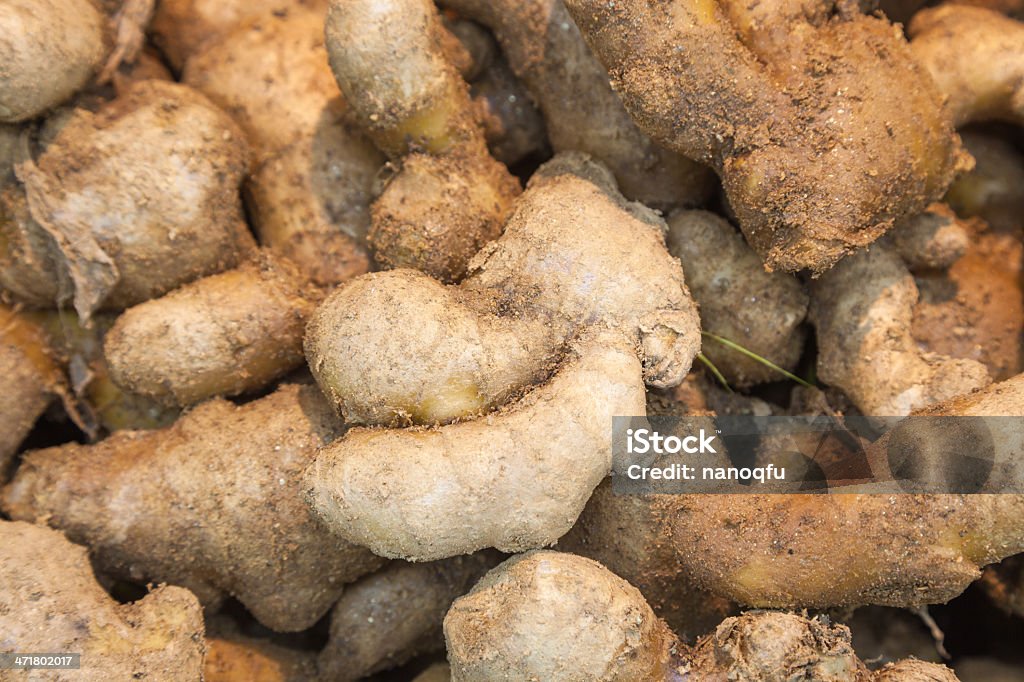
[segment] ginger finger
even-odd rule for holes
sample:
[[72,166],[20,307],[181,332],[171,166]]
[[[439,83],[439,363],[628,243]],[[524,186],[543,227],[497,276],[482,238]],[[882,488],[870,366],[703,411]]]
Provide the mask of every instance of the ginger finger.
[[713,177],[707,168],[660,146],[637,127],[608,83],[608,74],[586,44],[562,0],[444,0],[442,4],[486,25],[494,31],[515,73],[523,82],[542,111],[551,143],[556,152],[578,151],[592,156],[610,169],[626,197],[660,210],[700,205],[706,202],[713,189]]
[[666,147],[716,168],[745,237],[770,269],[825,271],[851,251],[874,241],[900,218],[917,212],[940,197],[956,173],[969,165],[936,90],[915,60],[898,30],[884,21],[849,10],[845,3],[828,3],[825,11],[804,15],[801,3],[780,3],[791,21],[759,23],[743,1],[720,3],[691,0],[676,2],[566,0],[566,5],[598,58],[604,63],[627,109],[641,128]]
[[928,71],[946,99],[946,107],[956,125],[960,126],[972,121],[1005,120],[1019,124],[1024,123],[1024,58],[1024,24],[987,8],[949,4],[917,12],[908,27],[913,55]]
[[299,474],[320,447],[336,435],[340,427],[315,387],[287,385],[266,397],[240,407],[215,399],[192,410],[167,429],[142,432],[119,432],[92,446],[70,444],[27,454],[16,477],[0,496],[0,507],[14,519],[42,519],[88,545],[99,567],[131,580],[159,580],[188,587],[210,608],[229,595],[237,597],[262,624],[279,631],[296,631],[310,627],[337,601],[345,584],[382,565],[380,559],[331,535],[303,505]]
[[4,634],[4,647],[16,652],[80,653],[80,669],[70,673],[40,670],[28,673],[35,680],[55,680],[72,678],[96,682],[113,679],[159,679],[171,682],[192,682],[202,676],[204,649],[202,612],[195,596],[180,587],[160,586],[135,603],[118,605],[96,581],[85,548],[71,543],[62,534],[41,526],[0,520],[0,629]]
[[341,89],[364,129],[382,151],[401,167],[374,204],[369,239],[376,261],[387,267],[413,267],[445,281],[458,281],[464,274],[469,260],[481,246],[498,236],[513,199],[520,192],[519,183],[488,152],[478,109],[472,104],[466,84],[445,53],[446,31],[431,0],[389,0],[383,3],[366,0],[339,0],[332,2],[325,31],[331,67]]

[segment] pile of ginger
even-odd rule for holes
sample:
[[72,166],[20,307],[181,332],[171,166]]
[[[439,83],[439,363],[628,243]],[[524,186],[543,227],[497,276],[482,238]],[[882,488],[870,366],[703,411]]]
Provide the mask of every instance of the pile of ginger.
[[[716,418],[1024,417],[1024,2],[1011,0],[3,0],[0,4],[0,680],[454,680],[925,681],[1023,679],[1024,661],[1012,643],[1024,634],[1024,493],[862,492],[818,495],[764,488],[742,494],[617,491],[626,466],[613,446],[614,417],[670,416],[714,428]],[[78,670],[4,669],[7,653],[81,654]],[[1020,438],[997,452],[1008,476],[1024,473]],[[986,648],[963,642],[972,630],[993,634]],[[943,461],[977,454],[933,451]]]

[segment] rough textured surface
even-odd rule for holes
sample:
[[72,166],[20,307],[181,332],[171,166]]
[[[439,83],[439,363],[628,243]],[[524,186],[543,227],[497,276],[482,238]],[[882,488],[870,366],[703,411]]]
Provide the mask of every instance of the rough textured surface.
[[565,553],[536,551],[508,560],[489,573],[469,594],[455,601],[444,620],[444,629],[453,681],[482,682],[503,680],[630,681],[665,679],[673,636],[653,613],[637,589],[592,560]]
[[49,348],[44,331],[21,315],[0,304],[0,421],[4,425],[0,432],[0,484],[6,480],[13,457],[38,418],[61,389],[62,379],[59,367]]
[[578,155],[562,155],[536,173],[501,238],[477,254],[468,277],[459,287],[445,287],[421,274],[403,271],[367,275],[341,287],[317,309],[306,333],[306,355],[317,381],[349,422],[371,424],[433,423],[474,415],[505,402],[521,389],[548,376],[564,344],[583,328],[600,322],[617,328],[638,346],[648,384],[666,386],[682,381],[699,346],[698,315],[685,284],[681,267],[664,249],[663,222],[645,207],[623,201],[603,168]]
[[641,367],[630,344],[618,334],[603,333],[581,341],[570,349],[559,371],[552,379],[494,413],[453,425],[404,429],[352,429],[341,439],[322,449],[306,475],[310,503],[327,525],[344,538],[384,556],[419,561],[439,559],[490,547],[511,553],[550,545],[571,528],[597,484],[611,471],[612,455],[608,429],[614,415],[642,414],[645,406]]
[[1018,555],[1003,560],[998,564],[986,568],[982,578],[982,586],[996,605],[1006,612],[1020,616],[1024,616],[1024,556]]
[[53,241],[32,217],[24,190],[19,184],[13,183],[0,187],[0,285],[11,300],[35,307],[52,307],[59,297],[60,281],[52,274],[58,271],[56,249]]
[[85,548],[70,543],[62,534],[41,526],[0,520],[0,646],[4,651],[27,652],[81,653],[81,671],[44,671],[4,674],[5,679],[58,680],[72,678],[92,682],[108,680],[157,679],[172,682],[193,682],[201,677],[205,646],[202,612],[194,595],[179,587],[158,587],[138,602],[120,605],[106,593],[94,577]]
[[951,265],[967,251],[972,234],[971,226],[957,218],[954,212],[945,204],[936,203],[923,212],[899,222],[886,236],[887,241],[911,270],[947,268]]
[[851,11],[847,3],[822,3],[808,16],[798,3],[784,20],[767,22],[756,4],[736,2],[618,0],[569,0],[565,3],[594,51],[608,69],[614,84],[640,128],[667,147],[716,168],[746,239],[771,269],[824,271],[853,249],[874,241],[898,219],[918,212],[942,195],[955,173],[969,163],[942,107],[939,93],[914,61],[900,31],[886,21]]
[[579,151],[591,155],[609,167],[626,197],[663,210],[682,205],[693,206],[704,203],[712,190],[713,180],[707,168],[659,146],[633,123],[619,98],[609,84],[607,72],[590,50],[561,0],[444,0],[442,4],[489,26],[495,33],[515,73],[523,82],[543,113],[552,147],[556,152]]
[[33,118],[62,103],[87,84],[99,70],[107,54],[109,42],[105,17],[92,0],[7,0],[0,8],[0,123],[18,122]]
[[717,496],[710,503],[706,496],[663,496],[650,499],[670,525],[683,574],[700,587],[752,607],[818,607],[867,604],[905,606],[945,602],[961,593],[979,574],[979,567],[1024,549],[1024,540],[1016,520],[1024,508],[1021,496],[953,495],[903,495],[757,495]]
[[356,117],[371,138],[400,167],[375,204],[368,239],[378,262],[386,267],[414,267],[445,281],[458,281],[465,274],[468,261],[479,248],[499,235],[514,197],[520,192],[519,182],[488,153],[481,108],[473,105],[466,82],[449,58],[452,35],[446,31],[436,8],[430,0],[332,1],[326,25],[326,39],[331,68]]
[[247,203],[253,226],[261,243],[297,263],[308,277],[322,285],[331,286],[365,273],[371,264],[364,241],[370,225],[370,207],[373,197],[373,187],[383,159],[378,151],[331,107],[324,110],[321,121],[312,137],[299,141],[267,159],[253,171],[247,184]]
[[917,12],[908,27],[914,58],[925,67],[946,99],[946,106],[957,126],[973,121],[1000,119],[1021,124],[1024,119],[1024,24],[985,7],[946,5]]
[[[982,566],[1022,551],[1024,536],[1019,523],[1024,495],[892,495],[874,494],[808,495],[692,495],[658,494],[623,496],[603,495],[600,488],[576,527],[566,538],[575,550],[588,536],[616,533],[617,543],[599,555],[614,563],[618,551],[631,545],[623,536],[640,535],[630,529],[636,523],[644,525],[651,561],[659,555],[674,569],[673,577],[691,590],[703,590],[746,606],[768,608],[818,608],[872,604],[907,606],[946,602],[961,593],[979,574]],[[1022,415],[1021,378],[932,407],[927,414]],[[768,414],[758,401],[687,381],[675,390],[681,401],[670,408],[674,415],[704,415],[712,404],[719,414]],[[641,562],[623,569],[643,589],[657,585],[657,573],[648,573]],[[1013,461],[1019,435],[1014,431],[1003,459]],[[657,609],[674,619],[663,598],[651,591]]]
[[337,434],[339,426],[315,387],[289,385],[260,400],[238,407],[219,399],[202,404],[166,430],[118,433],[91,447],[71,444],[27,454],[15,480],[3,491],[2,509],[13,518],[43,520],[89,546],[99,567],[128,579],[165,581],[189,587],[208,606],[228,594],[235,596],[266,626],[283,631],[304,630],[324,615],[342,592],[343,585],[381,565],[369,552],[333,537],[308,510],[302,500],[300,471],[311,461],[316,450]]
[[[704,211],[682,211],[669,216],[667,242],[670,253],[682,262],[689,287],[700,309],[702,329],[727,339],[787,370],[793,370],[802,353],[806,334],[803,324],[807,312],[808,297],[798,279],[785,273],[765,271],[757,255],[724,219]],[[722,373],[731,385],[743,388],[759,383],[779,380],[780,373],[709,338],[702,344],[702,352]]]
[[160,298],[134,306],[121,315],[104,340],[104,352],[112,380],[126,391],[176,404],[190,405],[218,395],[233,395],[260,388],[303,363],[302,339],[307,317],[311,314],[320,292],[308,285],[297,268],[266,253],[238,268],[193,282]]
[[286,12],[296,8],[306,8],[319,11],[322,17],[326,12],[327,0],[159,0],[150,28],[154,41],[175,68],[181,71],[188,57],[197,52],[206,42],[215,43],[245,21],[274,13]]
[[711,633],[700,640],[687,657],[687,669],[695,679],[715,679],[715,672],[724,680],[747,680],[751,682],[767,682],[771,680],[812,680],[816,682],[865,682],[872,677],[855,654],[848,629],[843,626],[833,626],[822,620],[810,619],[791,613],[759,612],[726,619]]
[[300,5],[286,11],[265,14],[240,24],[220,40],[207,43],[187,60],[182,76],[184,83],[203,93],[235,119],[259,151],[275,151],[314,134],[323,112],[340,94],[329,67],[324,41],[324,12],[305,8]]
[[[99,307],[122,308],[153,298],[189,281],[236,265],[252,242],[242,216],[239,188],[248,163],[247,145],[234,123],[199,94],[182,85],[150,80],[131,85],[124,95],[94,113],[77,109],[36,162],[26,161],[17,168],[25,185],[32,217],[55,243],[61,281],[72,286],[76,311],[85,319]],[[62,287],[62,296],[71,294]]]
[[456,282],[466,276],[469,264],[474,255],[491,240],[498,238],[520,190],[519,184],[500,163],[480,154],[453,153],[441,156],[416,153],[404,157],[400,172],[390,179],[371,209],[371,227],[367,237],[377,263],[386,268],[415,268],[445,282]]
[[606,479],[594,492],[573,528],[558,541],[557,549],[587,557],[598,562],[639,589],[653,609],[683,641],[693,641],[699,636],[710,631],[725,617],[731,615],[736,608],[729,600],[712,595],[695,587],[690,581],[681,578],[675,549],[664,518],[659,515],[663,508],[651,504],[641,495],[625,495],[613,493],[610,479]]
[[219,41],[210,42],[189,58],[183,78],[235,116],[257,148],[257,159],[247,186],[247,203],[253,226],[262,244],[297,262],[308,276],[323,285],[333,285],[367,271],[369,264],[364,241],[370,225],[370,205],[374,195],[374,183],[385,159],[358,127],[340,93],[330,69],[324,41],[324,11],[298,5],[244,22]]
[[994,231],[1020,233],[1024,224],[1024,157],[1011,142],[997,136],[966,130],[962,135],[965,147],[976,159],[975,168],[957,179],[951,186],[946,196],[946,200],[956,213],[966,218],[979,217],[989,224]]
[[920,296],[911,274],[895,254],[879,245],[867,251],[848,257],[813,285],[811,295],[810,319],[816,327],[819,352],[817,367],[821,380],[842,390],[864,414],[875,416],[904,416],[915,410],[986,385],[991,381],[985,366],[974,360],[961,360],[923,351],[917,347],[911,332],[912,311]]
[[678,668],[685,680],[687,671],[693,679],[724,680],[742,680],[750,682],[802,681],[829,682],[956,682],[956,676],[945,666],[909,659],[890,664],[872,674],[857,657],[852,647],[849,629],[842,625],[831,625],[827,618],[812,618],[790,613],[766,612],[752,612],[724,620],[713,632],[701,640],[686,656],[686,663]]
[[183,78],[235,116],[257,148],[257,160],[247,186],[248,209],[261,243],[298,263],[310,279],[329,286],[365,272],[369,265],[364,243],[369,226],[374,182],[385,158],[356,126],[331,73],[324,43],[324,11],[297,5],[283,11],[267,14],[241,24],[219,41],[210,42],[189,58]]
[[508,560],[489,573],[469,594],[454,603],[444,623],[453,680],[481,681],[494,680],[656,680],[675,681],[734,680],[748,682],[860,682],[905,680],[909,682],[956,682],[956,676],[944,666],[908,659],[891,664],[872,674],[854,652],[848,627],[830,624],[827,618],[768,611],[751,612],[725,619],[692,647],[683,644],[656,618],[637,590],[598,563],[570,554],[536,551]]
[[946,271],[920,273],[915,277],[921,300],[915,305],[911,333],[922,351],[982,362],[994,380],[1002,381],[1024,371],[1024,249],[1019,238],[1006,234],[984,233],[976,236],[964,255]]
[[364,128],[377,145],[395,160],[416,149],[442,154],[461,146],[472,146],[474,152],[486,154],[478,113],[471,103],[468,86],[449,57],[445,44],[452,38],[444,28],[439,14],[429,0],[388,0],[381,2],[366,0],[340,0],[331,3],[326,26],[326,41],[331,67],[341,89]]
[[421,564],[394,562],[382,570],[355,583],[347,590],[332,611],[329,642],[319,655],[319,672],[322,678],[338,682],[360,679],[373,673],[395,667],[423,654],[443,650],[442,621],[452,602],[464,594],[489,570],[502,560],[498,553],[487,552]]

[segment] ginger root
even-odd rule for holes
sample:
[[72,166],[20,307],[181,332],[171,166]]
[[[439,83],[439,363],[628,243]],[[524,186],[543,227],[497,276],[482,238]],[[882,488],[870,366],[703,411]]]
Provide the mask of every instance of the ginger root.
[[[200,94],[182,85],[151,80],[132,84],[124,94],[95,113],[77,109],[37,161],[26,160],[17,167],[19,179],[24,183],[31,217],[53,242],[53,258],[59,263],[55,278],[73,288],[74,309],[85,322],[98,308],[119,309],[159,296],[189,281],[235,266],[253,244],[243,218],[239,188],[248,163],[248,148],[236,124]],[[71,295],[61,287],[60,298]]]
[[310,315],[320,292],[308,285],[296,267],[265,252],[255,260],[235,269],[195,281],[162,297],[137,305],[124,312],[105,337],[104,353],[112,380],[126,391],[172,404],[190,405],[218,395],[233,395],[263,387],[303,363],[302,340],[306,318]]
[[377,672],[401,665],[417,656],[443,650],[444,644],[442,621],[453,601],[466,593],[489,570],[499,563],[501,556],[491,551],[434,562],[415,564],[395,561],[380,571],[365,577],[350,586],[332,610],[329,641],[318,657],[319,675],[334,682],[357,680]]
[[[802,352],[806,334],[803,323],[807,313],[808,297],[798,279],[786,273],[764,271],[757,255],[725,220],[707,211],[680,211],[669,216],[667,242],[670,253],[684,264],[688,284],[700,311],[702,329],[729,340],[787,370],[794,370]],[[778,372],[709,338],[703,345],[702,352],[722,373],[731,385],[743,388],[759,383],[779,380]]]
[[551,144],[555,152],[584,152],[608,166],[625,197],[659,210],[703,204],[712,192],[713,174],[705,167],[660,146],[635,125],[608,81],[608,74],[586,44],[562,0],[444,0],[441,4],[486,25],[493,30],[515,73],[523,82],[543,114]]
[[447,57],[445,44],[453,39],[442,24],[440,15],[430,0],[338,0],[331,3],[326,26],[327,51],[338,85],[364,129],[382,151],[401,166],[374,204],[369,242],[379,265],[417,268],[447,282],[461,280],[472,254],[498,235],[513,200],[520,190],[519,182],[489,154],[479,109],[471,101],[467,84]]
[[636,589],[597,562],[570,554],[537,550],[508,560],[487,574],[469,594],[457,600],[447,614],[444,625],[453,682],[482,682],[514,679],[623,681],[736,680],[751,682],[804,679],[825,682],[862,682],[900,680],[927,682],[957,680],[945,666],[911,660],[901,661],[872,674],[854,653],[849,628],[787,612],[752,612],[729,618],[691,647],[682,644],[654,614]]
[[911,270],[948,268],[968,250],[972,231],[970,226],[958,218],[949,206],[937,202],[923,212],[901,221],[884,238]]
[[33,118],[64,102],[85,86],[101,70],[111,41],[105,16],[93,0],[9,0],[0,5],[0,63],[5,64],[0,74],[0,124],[20,122]]
[[468,594],[456,600],[444,618],[444,630],[453,682],[503,680],[665,680],[674,636],[651,610],[638,590],[594,561],[569,554],[547,551],[535,551],[509,559],[487,574]]
[[278,14],[311,9],[322,13],[326,11],[327,0],[159,0],[150,27],[153,40],[167,58],[176,71],[181,71],[187,59],[209,43],[214,43],[248,20],[274,13]]
[[585,157],[573,154],[560,156],[537,171],[500,238],[479,253],[471,265],[470,275],[457,287],[445,287],[422,274],[401,270],[367,275],[340,286],[315,312],[307,330],[305,348],[310,367],[322,389],[350,424],[438,423],[479,414],[512,398],[523,389],[548,377],[565,345],[591,324],[613,326],[638,347],[647,384],[670,387],[683,379],[699,347],[698,316],[678,262],[664,249],[664,223],[649,209],[625,202],[615,189],[608,171]]
[[896,255],[879,244],[866,251],[847,258],[813,284],[811,295],[810,318],[817,330],[819,353],[817,361],[818,374],[823,381],[842,390],[863,413],[870,416],[904,416],[915,410],[987,385],[991,381],[985,366],[974,360],[963,360],[920,351],[912,335],[911,324],[914,307],[920,295],[911,273]]
[[991,9],[960,5],[946,4],[942,6],[922,10],[915,14],[908,28],[914,58],[924,66],[946,99],[946,107],[957,127],[973,121],[1002,120],[1024,125],[1024,24]]
[[286,385],[267,397],[239,407],[222,400],[211,400],[192,410],[167,429],[142,432],[119,432],[92,446],[69,444],[27,454],[14,480],[1,493],[0,508],[17,520],[41,520],[89,546],[99,567],[127,579],[164,581],[188,587],[209,607],[228,595],[236,596],[260,622],[275,630],[294,631],[310,627],[332,607],[346,584],[382,565],[380,559],[331,535],[303,505],[300,474],[319,448],[340,430],[329,407],[313,386]]
[[310,503],[328,526],[346,540],[386,557],[420,561],[434,560],[492,547],[511,553],[551,545],[572,526],[594,489],[613,467],[608,430],[614,415],[644,414],[645,404],[641,367],[632,347],[618,335],[605,332],[582,340],[569,350],[560,370],[551,380],[493,414],[457,424],[405,429],[354,429],[322,449],[306,475]]
[[62,534],[41,526],[0,520],[0,626],[4,651],[23,652],[81,653],[81,669],[68,673],[38,670],[26,674],[34,680],[78,679],[99,682],[103,680],[156,679],[172,682],[193,682],[201,677],[205,649],[202,613],[196,597],[181,587],[161,586],[133,604],[117,604],[96,581],[85,549],[68,541]]
[[[338,89],[330,69],[324,39],[325,11],[296,6],[285,12],[269,13],[242,23],[218,41],[208,42],[187,59],[182,79],[234,115],[256,149],[256,162],[247,185],[247,203],[260,243],[295,261],[312,280],[329,286],[366,272],[370,260],[363,243],[370,224],[370,208],[376,178],[385,158],[360,131]],[[265,84],[254,89],[253,81]]]
[[642,130],[669,148],[716,168],[745,237],[770,269],[825,271],[852,250],[874,241],[900,218],[917,213],[941,196],[957,171],[967,169],[969,162],[943,109],[938,91],[914,59],[898,28],[879,18],[865,16],[848,3],[783,2],[752,4],[742,0],[658,2],[642,0],[565,0],[570,13],[609,73],[626,107]]

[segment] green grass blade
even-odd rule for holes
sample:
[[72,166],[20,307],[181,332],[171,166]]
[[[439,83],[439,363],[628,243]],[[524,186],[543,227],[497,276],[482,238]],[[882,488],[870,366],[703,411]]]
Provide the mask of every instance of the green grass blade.
[[725,346],[750,358],[776,371],[782,375],[796,382],[805,387],[814,388],[812,384],[773,363],[767,359],[741,346],[730,340],[710,332],[702,331],[701,334],[716,341]]
[[725,378],[714,364],[702,353],[698,353],[696,357],[700,361],[705,365],[728,392],[732,393],[732,390]]

